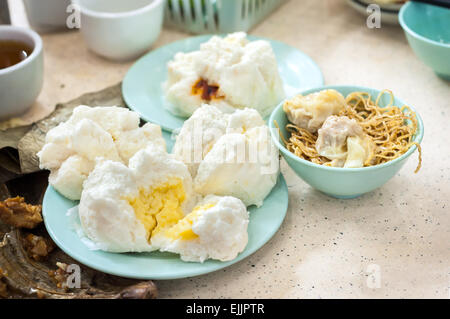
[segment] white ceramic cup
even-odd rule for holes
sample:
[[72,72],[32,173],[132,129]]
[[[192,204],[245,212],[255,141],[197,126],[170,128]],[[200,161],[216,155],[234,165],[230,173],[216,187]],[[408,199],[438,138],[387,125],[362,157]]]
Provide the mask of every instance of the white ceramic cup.
[[30,108],[42,89],[43,81],[43,48],[42,41],[39,35],[32,30],[8,25],[0,25],[0,41],[9,40],[26,43],[33,49],[31,54],[22,61],[12,66],[6,68],[0,69],[0,120],[24,113]]
[[96,53],[104,57],[114,60],[129,60],[138,57],[148,50],[157,38],[160,33],[163,20],[164,0],[72,0],[73,3],[79,7],[81,14],[81,31],[89,48]]

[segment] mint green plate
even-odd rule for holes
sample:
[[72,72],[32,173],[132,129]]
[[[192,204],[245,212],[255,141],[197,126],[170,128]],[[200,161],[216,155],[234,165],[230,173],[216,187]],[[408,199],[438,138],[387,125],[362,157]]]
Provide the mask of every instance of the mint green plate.
[[[167,80],[167,64],[177,52],[187,52],[198,50],[201,43],[206,42],[212,35],[207,35],[188,38],[180,41],[174,42],[151,52],[139,59],[130,69],[123,80],[122,89],[124,99],[128,106],[146,120],[158,124],[166,130],[171,131],[181,127],[185,119],[174,115],[164,108],[165,100],[162,85]],[[289,96],[303,89],[323,85],[322,73],[316,63],[308,56],[297,49],[280,42],[253,36],[247,36],[251,40],[263,39],[270,42],[277,59],[280,74],[285,86],[286,95]]]
[[[111,253],[98,250],[90,250],[79,238],[73,226],[73,220],[66,214],[68,209],[77,205],[79,203],[67,199],[50,186],[46,191],[43,202],[43,215],[46,228],[52,239],[63,251],[76,260],[85,265],[100,271],[114,275],[125,277],[141,279],[173,279],[189,277],[205,274],[227,267],[249,256],[260,248],[274,235],[281,225],[286,215],[288,204],[288,190],[283,176],[280,174],[276,185],[264,202],[263,206],[259,208],[253,206],[249,207],[250,219],[248,230],[249,238],[248,244],[244,251],[231,261],[224,262],[209,260],[202,263],[183,262],[176,254],[156,252],[146,253]],[[164,137],[169,138],[167,132]]]

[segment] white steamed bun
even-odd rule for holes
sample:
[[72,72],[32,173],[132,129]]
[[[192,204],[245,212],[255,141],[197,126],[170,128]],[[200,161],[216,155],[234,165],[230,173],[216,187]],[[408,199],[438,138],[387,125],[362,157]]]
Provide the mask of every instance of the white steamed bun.
[[187,164],[194,179],[194,187],[196,191],[205,196],[211,194],[226,196],[234,196],[240,199],[248,206],[254,204],[258,206],[262,205],[264,199],[276,183],[279,170],[278,150],[272,142],[269,130],[262,118],[254,109],[238,110],[231,114],[224,113],[212,105],[203,105],[184,124],[174,146],[174,153],[177,158]]

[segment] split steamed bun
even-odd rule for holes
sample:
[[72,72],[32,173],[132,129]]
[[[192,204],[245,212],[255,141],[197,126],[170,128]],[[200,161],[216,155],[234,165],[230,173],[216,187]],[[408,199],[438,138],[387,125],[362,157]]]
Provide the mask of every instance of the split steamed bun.
[[263,40],[253,41],[247,40],[245,32],[237,32],[224,37],[214,36],[208,41],[200,45],[200,50],[188,53],[177,53],[172,61],[168,62],[168,79],[164,86],[168,109],[175,114],[188,117],[192,115],[197,108],[206,103],[217,106],[222,112],[231,112],[236,109],[249,108],[255,108],[264,118],[285,96],[282,81],[279,74],[276,58],[269,42]]
[[87,237],[99,246],[103,250],[115,252],[133,252],[150,251],[155,249],[151,244],[152,237],[177,223],[181,219],[190,212],[196,201],[196,197],[193,191],[192,179],[185,165],[163,150],[154,146],[150,146],[138,152],[130,159],[128,168],[124,163],[107,160],[100,160],[85,182],[79,206],[79,214],[82,227]]
[[70,118],[49,131],[46,136],[44,145],[41,151],[37,153],[40,161],[40,169],[50,169],[49,183],[62,194],[69,199],[76,200],[80,199],[84,181],[95,166],[95,162],[98,157],[127,164],[130,158],[138,151],[149,145],[154,145],[159,148],[165,150],[165,143],[159,126],[149,123],[139,128],[140,119],[138,114],[125,108],[117,107],[90,107],[81,105],[75,108]]

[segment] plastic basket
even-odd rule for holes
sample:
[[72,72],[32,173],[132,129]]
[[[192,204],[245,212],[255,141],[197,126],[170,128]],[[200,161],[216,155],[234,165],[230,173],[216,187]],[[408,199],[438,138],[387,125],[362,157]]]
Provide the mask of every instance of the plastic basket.
[[165,12],[165,25],[169,27],[175,28],[197,34],[208,33],[228,33],[238,31],[247,31],[267,16],[278,7],[287,0],[167,0]]

